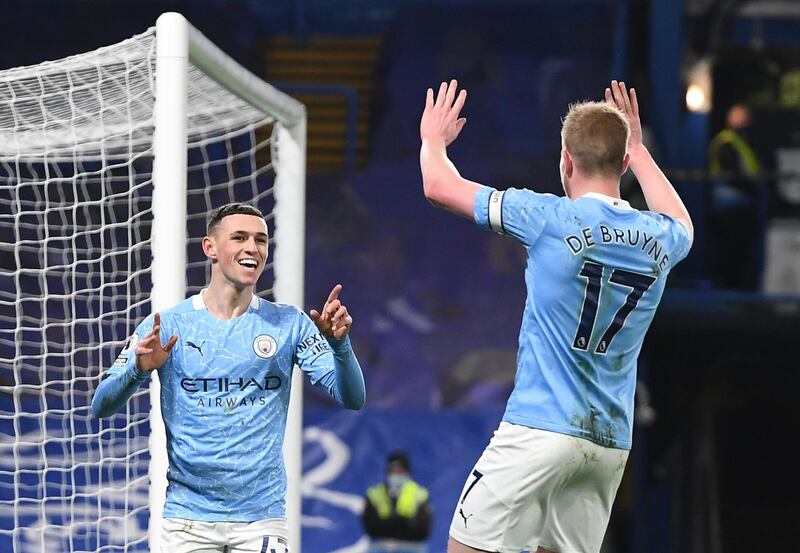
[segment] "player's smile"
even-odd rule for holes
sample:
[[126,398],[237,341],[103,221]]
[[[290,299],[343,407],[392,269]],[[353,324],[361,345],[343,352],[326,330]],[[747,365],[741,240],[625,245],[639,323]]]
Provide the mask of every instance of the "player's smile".
[[257,270],[261,264],[257,259],[250,257],[239,258],[238,263],[239,265],[244,268],[245,272],[251,273]]
[[[246,243],[243,251],[236,252],[233,261],[247,277],[258,277],[263,269],[266,255],[266,246],[259,243],[257,237],[254,244],[251,238],[242,238],[238,240],[244,239]],[[235,243],[238,238],[234,238]]]

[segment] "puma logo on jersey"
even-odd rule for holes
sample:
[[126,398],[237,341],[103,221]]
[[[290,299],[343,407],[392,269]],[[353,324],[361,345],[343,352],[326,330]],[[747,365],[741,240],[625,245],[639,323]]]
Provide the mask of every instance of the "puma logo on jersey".
[[205,341],[201,344],[199,346],[195,344],[191,341],[187,339],[186,344],[187,346],[192,348],[197,349],[201,356],[202,357],[203,356],[202,347],[205,343]]
[[474,516],[474,512],[467,516],[466,517],[463,511],[463,508],[459,508],[458,514],[464,519],[464,524],[466,529],[467,525],[467,522],[470,517]]

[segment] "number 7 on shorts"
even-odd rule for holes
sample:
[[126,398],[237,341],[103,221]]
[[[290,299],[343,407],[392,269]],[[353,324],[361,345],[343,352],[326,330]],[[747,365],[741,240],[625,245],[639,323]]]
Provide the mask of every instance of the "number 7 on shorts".
[[483,474],[477,470],[473,470],[472,474],[475,478],[466,490],[461,498],[460,502],[462,505],[467,496],[480,479],[483,477]]

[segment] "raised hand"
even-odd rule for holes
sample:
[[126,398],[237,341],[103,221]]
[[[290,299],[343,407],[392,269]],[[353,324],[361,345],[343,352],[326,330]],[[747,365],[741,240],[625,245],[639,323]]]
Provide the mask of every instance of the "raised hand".
[[171,336],[166,345],[162,346],[160,339],[160,317],[159,313],[155,313],[154,318],[154,325],[152,330],[137,346],[135,350],[136,358],[136,366],[141,371],[148,372],[160,368],[166,361],[178,339],[176,335]]
[[610,87],[605,89],[605,100],[610,104],[614,105],[624,113],[630,125],[630,134],[628,142],[628,151],[641,147],[643,138],[637,98],[635,89],[631,88],[629,92],[626,89],[625,83],[612,80]]
[[348,334],[353,321],[346,307],[338,297],[343,287],[341,284],[337,284],[330,293],[322,309],[322,313],[312,309],[309,314],[314,323],[323,335],[340,340],[344,339]]
[[422,140],[442,140],[446,146],[453,142],[457,137],[466,123],[466,118],[459,118],[459,114],[465,103],[467,92],[463,89],[456,95],[458,84],[454,78],[449,84],[442,82],[435,100],[432,88],[427,89],[426,102],[420,125],[420,135]]

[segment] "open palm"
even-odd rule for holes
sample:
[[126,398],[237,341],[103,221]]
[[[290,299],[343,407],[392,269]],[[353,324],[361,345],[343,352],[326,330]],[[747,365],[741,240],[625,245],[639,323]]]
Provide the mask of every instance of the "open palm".
[[146,372],[161,368],[169,356],[171,351],[179,338],[175,335],[171,336],[166,345],[162,346],[160,338],[160,317],[159,313],[155,313],[153,330],[139,343],[135,350],[136,356],[136,365],[139,370]]
[[619,82],[613,80],[610,87],[605,89],[605,98],[606,102],[617,107],[626,117],[629,123],[630,129],[630,135],[628,141],[628,149],[631,150],[642,146],[643,140],[643,136],[637,97],[634,89],[627,90],[624,82]]

